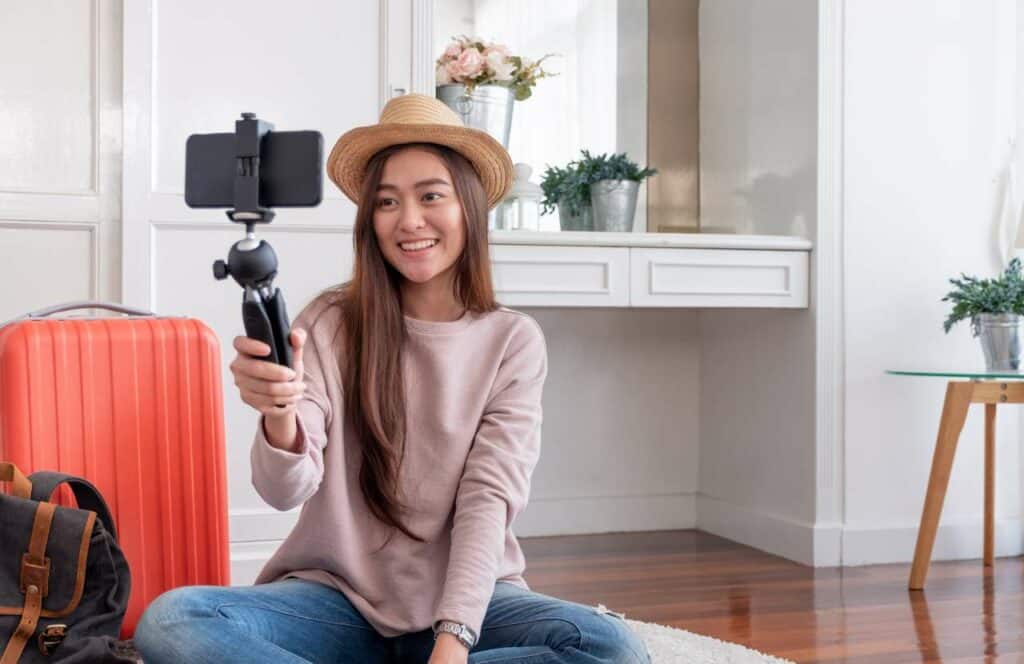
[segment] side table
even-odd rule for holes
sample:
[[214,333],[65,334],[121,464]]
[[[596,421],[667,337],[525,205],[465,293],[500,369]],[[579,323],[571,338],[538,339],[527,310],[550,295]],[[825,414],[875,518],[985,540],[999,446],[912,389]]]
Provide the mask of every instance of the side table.
[[994,498],[996,405],[1002,403],[1024,403],[1024,383],[1015,382],[1024,378],[1024,374],[1016,372],[957,372],[888,370],[887,374],[911,376],[929,376],[951,378],[967,378],[971,380],[950,380],[948,383],[932,463],[909,582],[910,590],[923,590],[958,441],[965,422],[969,406],[973,403],[985,403],[984,515],[983,565],[992,566],[994,556]]

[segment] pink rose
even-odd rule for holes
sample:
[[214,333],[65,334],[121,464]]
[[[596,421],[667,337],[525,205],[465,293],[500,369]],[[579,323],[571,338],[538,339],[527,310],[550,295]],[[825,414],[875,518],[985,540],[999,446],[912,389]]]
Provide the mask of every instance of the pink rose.
[[452,60],[443,65],[450,80],[453,81],[461,82],[462,71],[457,60]]
[[460,54],[462,46],[457,42],[451,42],[446,48],[443,54],[443,58],[450,59],[456,59]]
[[456,61],[460,71],[465,78],[473,78],[480,74],[487,63],[480,51],[472,47],[463,50]]

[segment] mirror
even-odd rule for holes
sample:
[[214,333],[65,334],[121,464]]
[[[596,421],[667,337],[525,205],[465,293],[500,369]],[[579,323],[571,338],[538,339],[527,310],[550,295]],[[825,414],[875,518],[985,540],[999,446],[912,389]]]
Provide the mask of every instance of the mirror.
[[[561,54],[544,61],[545,69],[560,75],[537,80],[532,97],[514,103],[509,149],[513,160],[529,164],[538,185],[548,165],[563,167],[587,148],[592,155],[624,153],[639,165],[657,169],[657,174],[641,181],[632,231],[813,237],[817,214],[819,94],[819,5],[817,0],[791,0],[777,4],[747,0],[422,0],[432,11],[431,41],[435,55],[425,68],[434,73],[434,63],[454,35],[468,35],[507,45],[513,54],[537,59],[548,53]],[[558,212],[541,217],[541,230],[560,230]]]
[[[439,58],[453,38],[464,35],[507,46],[510,54],[537,60],[550,53],[542,65],[545,71],[558,75],[538,79],[529,98],[514,102],[508,148],[513,161],[531,166],[531,182],[540,185],[548,166],[565,167],[569,162],[580,158],[584,148],[594,155],[624,153],[642,169],[649,165],[660,170],[658,175],[640,181],[632,232],[654,231],[648,219],[648,184],[661,177],[662,165],[648,162],[648,9],[646,0],[433,0],[433,60]],[[540,231],[561,231],[558,210],[540,217]]]

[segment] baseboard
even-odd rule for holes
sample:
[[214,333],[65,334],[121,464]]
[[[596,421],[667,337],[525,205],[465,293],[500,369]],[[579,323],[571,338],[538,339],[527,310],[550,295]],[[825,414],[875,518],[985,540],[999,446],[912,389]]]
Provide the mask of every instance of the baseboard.
[[755,509],[741,506],[703,494],[697,494],[697,529],[776,555],[807,565],[827,566],[839,564],[839,558],[841,533],[838,526],[827,524],[817,526],[813,524],[766,513]]
[[246,586],[252,584],[263,567],[284,540],[252,542],[230,542],[230,562],[231,586]]
[[[814,525],[742,507],[702,494],[536,499],[518,519],[514,529],[520,537],[696,528],[803,564],[820,566],[911,563],[918,530],[917,522],[880,527],[864,524],[824,524]],[[269,510],[232,511],[231,573],[233,586],[250,584],[290,530],[298,513]],[[976,559],[982,556],[983,525],[980,518],[940,524],[931,560]],[[999,557],[1024,555],[1024,519],[1018,517],[996,521],[995,555]]]
[[686,529],[696,527],[696,493],[680,493],[678,494],[536,498],[531,500],[528,506],[515,522],[513,528],[516,535],[521,537],[659,530]]
[[[842,547],[843,566],[892,563],[908,563],[912,561],[919,527],[917,522],[880,527],[867,524],[848,524],[843,528]],[[979,518],[940,523],[932,553],[932,560],[952,560],[981,558],[983,551],[983,521]],[[1024,551],[1024,520],[1017,518],[997,520],[995,527],[995,555],[999,557],[1021,555]]]
[[[534,498],[514,523],[513,530],[520,537],[684,529],[695,528],[697,523],[696,495],[691,493],[653,495]],[[246,585],[252,583],[259,571],[291,530],[298,517],[299,511],[282,512],[266,509],[233,510],[230,514],[231,550],[231,585]]]

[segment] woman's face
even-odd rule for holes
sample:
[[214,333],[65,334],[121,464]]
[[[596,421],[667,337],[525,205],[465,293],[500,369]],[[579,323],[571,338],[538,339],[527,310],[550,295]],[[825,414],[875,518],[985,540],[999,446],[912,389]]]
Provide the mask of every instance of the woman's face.
[[[386,162],[374,202],[373,225],[382,254],[406,279],[421,284],[436,279],[443,283],[465,247],[465,226],[461,206],[455,192],[451,177],[442,159],[429,151],[408,147],[392,155]],[[432,240],[425,249],[422,240]]]

